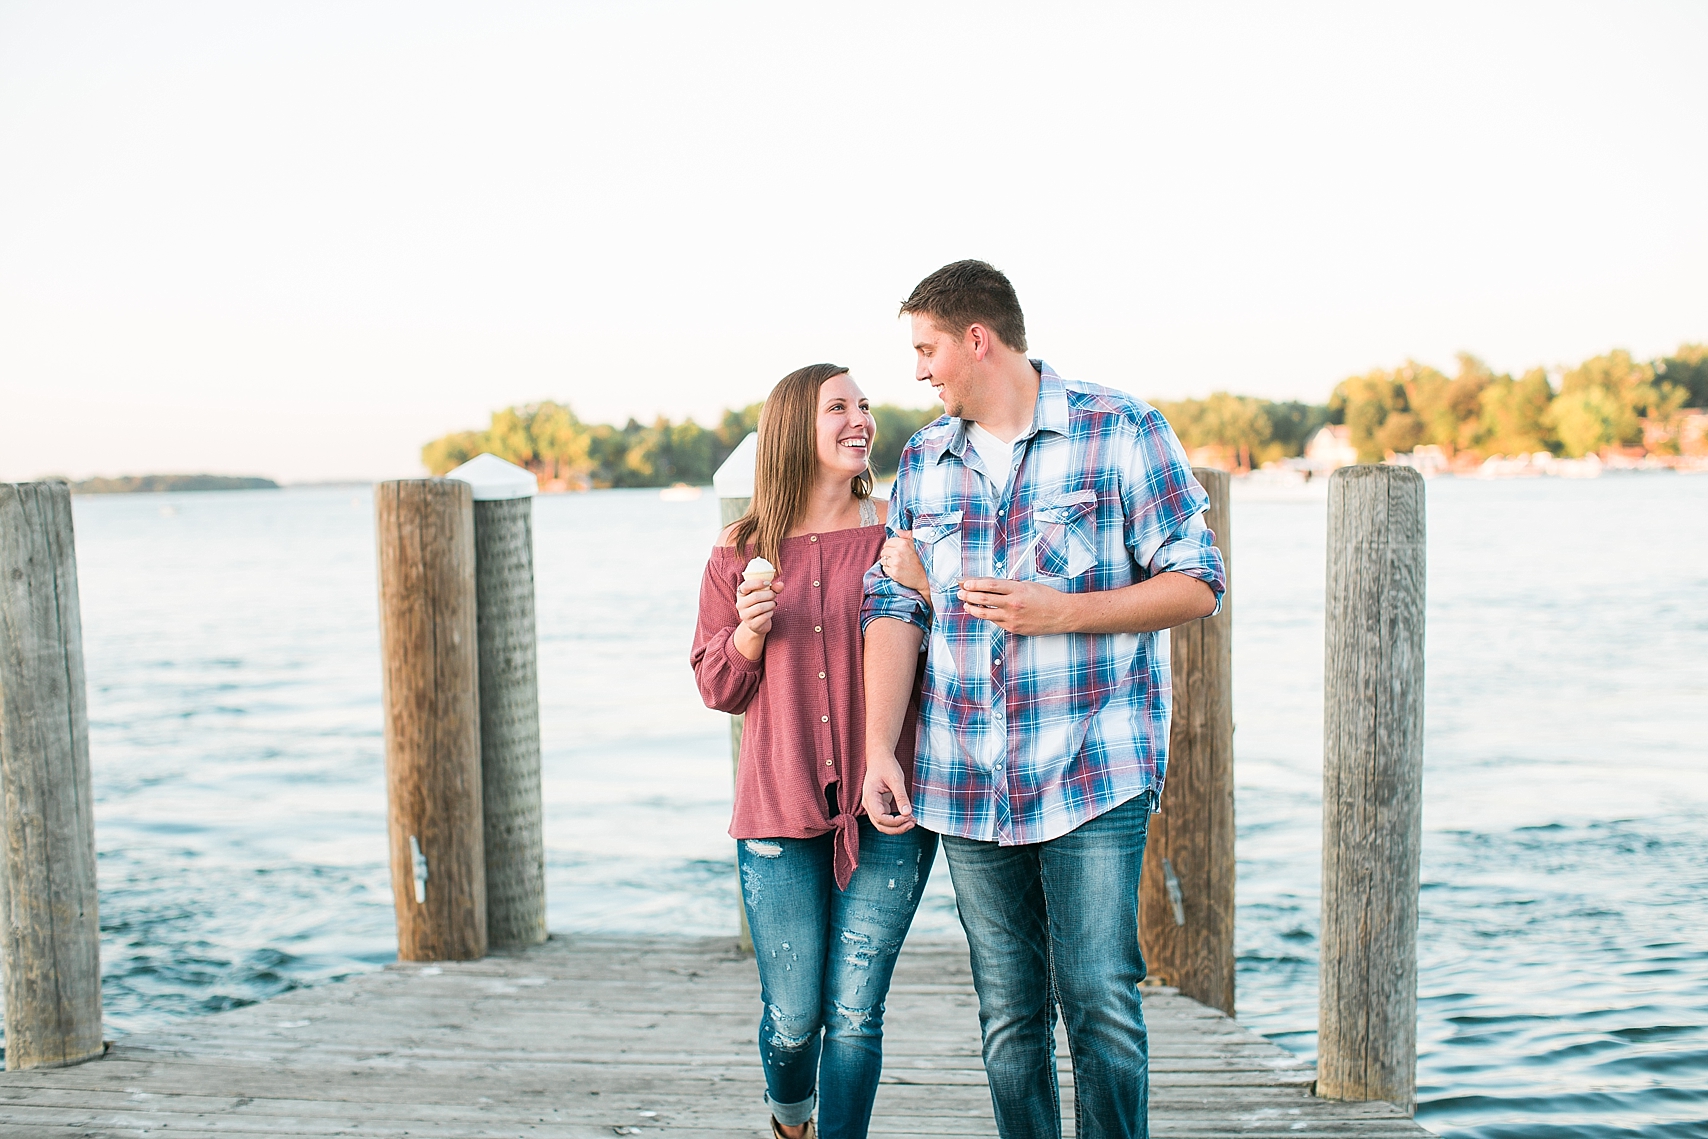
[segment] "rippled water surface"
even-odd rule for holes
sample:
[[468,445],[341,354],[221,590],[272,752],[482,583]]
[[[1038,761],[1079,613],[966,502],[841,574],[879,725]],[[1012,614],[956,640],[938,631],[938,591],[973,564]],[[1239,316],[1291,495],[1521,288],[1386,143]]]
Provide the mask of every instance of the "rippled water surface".
[[[1420,1120],[1452,1136],[1708,1136],[1708,477],[1635,476],[1584,482],[1431,482],[1425,837],[1420,942]],[[395,954],[387,876],[371,495],[350,489],[79,498],[76,509],[96,795],[108,1031],[136,1030],[382,964]],[[716,523],[716,502],[665,503],[649,491],[540,498],[536,518],[550,920],[554,929],[729,933],[736,927],[726,722],[700,705],[686,664],[699,572]],[[1304,1055],[1315,1051],[1324,500],[1321,484],[1288,492],[1236,486],[1234,509],[1240,1019]],[[939,866],[917,928],[944,931],[955,922],[947,875]]]

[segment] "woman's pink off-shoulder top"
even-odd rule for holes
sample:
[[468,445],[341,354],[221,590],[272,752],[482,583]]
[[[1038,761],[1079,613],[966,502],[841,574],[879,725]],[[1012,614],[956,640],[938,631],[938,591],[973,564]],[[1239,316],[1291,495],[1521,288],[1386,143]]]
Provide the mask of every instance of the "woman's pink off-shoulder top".
[[[875,525],[784,539],[776,575],[784,584],[760,661],[748,661],[731,642],[737,625],[736,588],[750,556],[730,547],[715,547],[704,572],[691,661],[702,697],[710,708],[745,715],[730,835],[734,838],[810,838],[836,830],[835,875],[839,887],[845,887],[858,861],[858,829],[865,764],[861,611],[863,574],[876,562],[886,535],[883,526]],[[911,781],[918,702],[918,676],[896,753]]]

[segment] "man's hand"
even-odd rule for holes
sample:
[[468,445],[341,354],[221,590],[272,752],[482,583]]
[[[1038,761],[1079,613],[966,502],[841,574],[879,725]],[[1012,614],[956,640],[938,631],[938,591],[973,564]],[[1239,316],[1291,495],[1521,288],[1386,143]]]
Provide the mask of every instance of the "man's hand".
[[884,834],[897,835],[905,833],[916,825],[911,804],[906,791],[905,778],[899,763],[891,752],[868,753],[867,767],[862,796],[866,812],[875,827]]
[[1042,583],[984,578],[974,578],[963,581],[957,594],[970,615],[986,620],[1011,633],[1030,636],[1048,635],[1075,631],[1072,619],[1074,601],[1070,596]]
[[1144,633],[1170,628],[1210,615],[1216,609],[1216,596],[1209,584],[1172,570],[1134,584],[1109,590],[1066,594],[1042,583],[980,578],[963,580],[958,594],[970,615],[986,620],[1012,633],[1032,636],[1071,633],[1096,634]]

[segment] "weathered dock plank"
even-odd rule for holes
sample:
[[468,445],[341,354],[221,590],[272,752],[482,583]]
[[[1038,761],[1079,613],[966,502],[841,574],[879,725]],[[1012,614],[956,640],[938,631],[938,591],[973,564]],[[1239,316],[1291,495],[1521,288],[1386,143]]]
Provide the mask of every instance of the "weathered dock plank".
[[[422,1139],[512,1136],[583,1138],[669,1133],[727,1139],[768,1135],[755,1050],[757,983],[751,960],[737,953],[734,939],[656,939],[575,935],[478,961],[427,966],[412,963],[119,1041],[104,1058],[80,1066],[0,1075],[0,1139],[27,1135],[112,1139],[179,1133],[207,1139],[322,1139],[333,1136]],[[1312,1070],[1276,1046],[1168,988],[1145,993],[1153,1056],[1152,1129],[1160,1137],[1422,1136],[1428,1133],[1387,1104],[1334,1104],[1311,1097]],[[885,1137],[994,1135],[964,944],[911,943],[901,958],[886,1017],[886,1066],[872,1132]],[[1072,1076],[1062,1041],[1063,1096],[1071,1096]]]

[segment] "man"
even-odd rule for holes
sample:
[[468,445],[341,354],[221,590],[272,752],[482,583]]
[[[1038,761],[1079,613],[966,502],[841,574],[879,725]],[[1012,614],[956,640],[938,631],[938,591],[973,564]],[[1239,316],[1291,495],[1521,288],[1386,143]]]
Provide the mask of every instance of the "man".
[[[1022,311],[1008,278],[984,262],[962,260],[930,274],[904,303],[917,355],[916,375],[941,396],[947,415],[918,432],[903,452],[887,524],[893,536],[866,581],[863,613],[868,751],[863,803],[875,826],[889,834],[921,825],[942,835],[979,996],[984,1058],[999,1130],[1004,1139],[1056,1139],[1062,1134],[1052,1034],[1058,1006],[1067,1029],[1075,1081],[1077,1133],[1082,1139],[1147,1136],[1148,1050],[1138,989],[1145,968],[1137,943],[1137,890],[1148,819],[1163,785],[1170,708],[1167,628],[1214,613],[1225,585],[1224,566],[1201,517],[1208,504],[1172,431],[1158,411],[1123,392],[1063,379],[1041,361],[1028,359]],[[911,797],[894,754],[922,642],[928,656]],[[929,598],[887,576],[910,539],[924,566]]]

